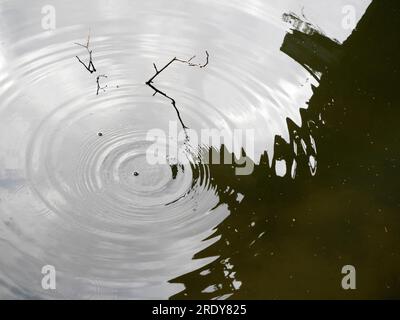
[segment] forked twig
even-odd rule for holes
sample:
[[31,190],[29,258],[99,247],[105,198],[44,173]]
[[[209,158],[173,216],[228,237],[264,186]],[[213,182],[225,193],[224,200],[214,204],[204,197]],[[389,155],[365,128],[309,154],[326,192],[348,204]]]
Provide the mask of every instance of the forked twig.
[[197,56],[194,56],[187,60],[177,59],[179,58],[175,57],[167,63],[164,67],[159,70],[158,69],[155,63],[153,63],[153,66],[156,72],[146,83],[147,84],[152,83],[155,78],[173,63],[175,62],[179,62],[187,64],[188,66],[195,67],[203,68],[207,66],[209,62],[209,55],[208,51],[205,51],[206,55],[206,62],[203,64],[198,64],[190,62]]
[[89,49],[90,43],[90,28],[87,40],[86,45],[85,45],[78,43],[73,43],[75,44],[82,47],[86,49],[89,55],[89,62],[87,66],[77,55],[76,57],[78,60],[85,68],[87,70],[91,73],[96,72],[96,69],[93,63],[92,56],[92,50]]
[[206,55],[206,62],[203,64],[193,63],[191,62],[196,56],[191,57],[189,60],[185,60],[177,59],[175,57],[176,61],[177,61],[188,64],[188,65],[192,67],[196,67],[203,68],[207,66],[209,62],[209,55],[208,51],[205,51]]
[[180,115],[180,113],[176,105],[176,101],[171,97],[164,92],[155,87],[152,83],[155,78],[166,69],[173,63],[175,62],[179,62],[187,64],[188,66],[195,67],[203,68],[207,66],[209,62],[209,54],[206,50],[206,61],[204,64],[200,64],[192,63],[192,60],[197,56],[194,56],[187,60],[177,59],[179,58],[175,57],[171,60],[163,67],[159,70],[154,62],[153,66],[155,70],[155,74],[145,83],[147,85],[154,90],[154,92],[153,96],[154,96],[158,93],[170,100],[172,105],[176,111],[179,120],[185,132],[188,127],[184,124]]

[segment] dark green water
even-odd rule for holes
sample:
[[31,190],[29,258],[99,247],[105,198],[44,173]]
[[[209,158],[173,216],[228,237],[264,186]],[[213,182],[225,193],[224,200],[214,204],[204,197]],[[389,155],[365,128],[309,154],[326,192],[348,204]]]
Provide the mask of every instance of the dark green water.
[[[203,276],[197,271],[173,280],[185,284],[186,290],[173,298],[210,298],[230,293],[235,287],[235,281],[241,281],[241,285],[231,298],[238,299],[320,299],[383,299],[400,297],[400,134],[398,122],[400,118],[399,79],[399,40],[400,4],[394,1],[374,1],[349,39],[339,48],[322,37],[297,34],[287,40],[293,44],[292,52],[300,64],[323,66],[321,81],[309,103],[309,109],[302,111],[302,127],[298,128],[288,120],[291,136],[290,145],[276,136],[275,159],[293,159],[293,142],[312,133],[318,148],[318,170],[315,176],[310,175],[307,152],[296,157],[298,165],[296,179],[276,177],[267,164],[257,166],[253,175],[246,177],[235,177],[229,167],[213,166],[212,171],[221,197],[232,213],[215,231],[222,239],[196,256],[221,256],[211,265],[203,269],[211,272]],[[341,286],[341,268],[349,263],[357,270],[357,290],[343,290]],[[326,48],[334,55],[330,66],[317,58]],[[200,292],[209,285],[214,285],[212,293]],[[245,196],[238,206],[235,192]],[[234,190],[233,195],[227,195],[226,188]],[[229,276],[234,271],[234,278]]]

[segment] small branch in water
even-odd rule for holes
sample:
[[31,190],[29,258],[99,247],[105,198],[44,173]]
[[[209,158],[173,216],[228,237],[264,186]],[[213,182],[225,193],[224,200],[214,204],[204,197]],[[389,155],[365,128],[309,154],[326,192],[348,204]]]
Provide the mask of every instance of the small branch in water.
[[190,58],[191,59],[185,61],[185,60],[176,59],[176,61],[177,61],[188,64],[188,65],[192,67],[196,67],[203,68],[207,66],[209,62],[209,55],[208,51],[205,51],[206,55],[206,62],[203,64],[199,64],[190,62],[197,56],[194,56]]
[[154,90],[154,92],[153,97],[157,94],[159,94],[169,99],[177,114],[179,120],[186,134],[186,129],[188,129],[188,127],[184,124],[180,115],[180,113],[176,105],[176,101],[171,97],[169,96],[164,92],[160,90],[153,85],[152,84],[154,79],[174,62],[179,62],[187,64],[188,66],[195,67],[203,68],[207,66],[209,62],[209,54],[206,50],[206,61],[204,64],[200,64],[192,63],[192,61],[196,56],[191,57],[189,60],[185,60],[179,59],[175,57],[171,60],[163,67],[159,70],[156,65],[157,64],[153,63],[153,67],[154,67],[156,73],[145,83],[147,85]]
[[92,50],[89,49],[90,43],[90,28],[87,40],[86,45],[85,45],[78,43],[73,43],[75,44],[82,47],[86,49],[89,55],[89,62],[87,66],[77,55],[76,57],[78,60],[85,68],[87,70],[91,73],[96,72],[96,69],[93,63],[92,56]]
[[103,90],[105,93],[105,89],[107,88],[107,85],[106,85],[103,87],[100,86],[100,78],[107,78],[107,76],[105,75],[99,75],[99,77],[98,75],[96,79],[97,87],[97,91],[96,95],[98,95],[100,90]]
[[174,58],[169,62],[160,70],[158,70],[156,65],[155,64],[154,62],[153,65],[156,71],[155,75],[149,79],[146,83],[147,85],[151,83],[152,83],[153,80],[163,71],[170,65],[174,62],[178,60],[177,59],[176,57]]
[[154,90],[154,92],[153,96],[155,96],[157,93],[160,94],[170,100],[172,105],[176,111],[178,118],[184,130],[188,129],[188,127],[184,124],[180,115],[180,113],[176,105],[176,101],[171,97],[162,91],[158,89],[150,83],[146,83],[148,86]]
[[197,56],[194,56],[189,59],[190,60],[185,60],[179,59],[176,57],[175,57],[167,63],[164,67],[159,70],[158,69],[155,63],[153,63],[154,68],[156,72],[146,83],[147,84],[152,83],[155,78],[173,63],[175,62],[179,62],[187,64],[188,66],[195,67],[203,68],[207,66],[209,62],[209,55],[208,51],[205,51],[206,55],[206,62],[203,64],[198,64],[190,62]]

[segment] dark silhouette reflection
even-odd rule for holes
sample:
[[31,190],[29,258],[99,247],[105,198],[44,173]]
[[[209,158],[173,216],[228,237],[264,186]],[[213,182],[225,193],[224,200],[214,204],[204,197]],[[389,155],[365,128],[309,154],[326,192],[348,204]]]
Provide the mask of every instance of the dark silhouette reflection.
[[337,66],[342,57],[343,53],[342,46],[337,42],[325,36],[314,26],[308,22],[303,22],[300,18],[293,14],[283,14],[283,20],[291,24],[293,28],[292,33],[287,33],[281,48],[281,51],[285,53],[296,61],[312,74],[316,79],[316,71],[321,72],[327,72],[330,67]]
[[[259,298],[263,299],[282,298],[400,298],[400,133],[398,129],[400,114],[398,88],[400,42],[397,32],[400,22],[400,3],[393,1],[373,1],[353,33],[341,47],[320,35],[294,32],[286,38],[282,50],[306,67],[322,72],[320,83],[309,103],[309,109],[301,111],[302,127],[298,127],[288,119],[290,143],[277,136],[272,169],[265,155],[251,176],[235,176],[232,165],[210,165],[210,171],[222,205],[228,205],[231,214],[215,231],[214,236],[220,237],[219,241],[198,254],[195,258],[216,256],[215,261],[201,269],[170,281],[184,284],[186,289],[172,298]],[[349,264],[355,266],[357,273],[357,290],[346,290],[341,289],[342,267]],[[287,169],[283,177],[278,177],[274,169],[277,161],[285,160]],[[318,50],[309,58],[298,50],[303,46]],[[334,56],[324,61],[327,49]],[[294,160],[296,165],[294,176],[292,170]]]

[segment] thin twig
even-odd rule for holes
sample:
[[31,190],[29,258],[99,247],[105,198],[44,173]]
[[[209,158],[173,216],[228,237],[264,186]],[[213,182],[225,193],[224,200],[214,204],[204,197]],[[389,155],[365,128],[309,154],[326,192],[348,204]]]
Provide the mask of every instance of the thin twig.
[[153,64],[154,68],[157,74],[158,70],[156,66],[154,62]]
[[147,84],[152,83],[155,78],[168,67],[173,63],[175,62],[179,62],[187,64],[189,66],[203,68],[207,66],[209,62],[209,55],[208,51],[205,51],[206,55],[206,62],[203,64],[198,64],[190,62],[197,56],[194,56],[187,60],[177,59],[179,58],[175,57],[167,63],[164,67],[159,70],[158,69],[155,63],[153,63],[154,68],[156,72],[146,83]]
[[87,66],[77,55],[76,57],[81,64],[91,73],[96,72],[96,69],[93,63],[92,56],[92,50],[89,49],[90,43],[90,28],[87,40],[86,45],[85,45],[78,43],[73,43],[86,49],[89,55],[89,62]]
[[160,94],[170,100],[172,105],[174,108],[177,114],[179,120],[182,126],[186,133],[186,129],[189,129],[183,122],[179,111],[176,105],[176,101],[171,97],[162,91],[158,89],[150,83],[148,83],[146,84],[154,90],[154,92],[153,96],[155,96],[157,93]]
[[108,77],[105,75],[99,75],[99,77],[98,75],[96,79],[97,87],[97,91],[96,95],[98,95],[100,90],[103,90],[105,93],[105,90],[108,86],[107,85],[103,87],[101,87],[99,81],[101,77],[106,78]]
[[206,53],[206,63],[203,65],[199,67],[202,68],[206,67],[209,63],[209,54],[207,50]]
[[147,84],[153,83],[151,82],[163,71],[170,65],[174,62],[178,60],[177,59],[175,56],[171,61],[166,64],[162,69],[158,70],[156,65],[155,64],[154,62],[153,65],[156,71],[155,75],[149,79],[146,83]]
[[154,79],[174,62],[179,62],[187,64],[189,66],[203,68],[207,66],[209,61],[209,54],[206,50],[206,60],[205,64],[201,65],[202,64],[197,64],[190,62],[197,56],[194,56],[187,60],[177,59],[179,58],[175,57],[169,61],[166,65],[159,70],[158,69],[155,63],[153,63],[153,66],[155,70],[155,74],[145,83],[147,85],[154,90],[153,96],[154,96],[158,93],[170,100],[172,105],[176,111],[179,120],[186,134],[186,129],[190,129],[183,123],[182,117],[181,119],[180,113],[176,105],[176,101],[171,97],[169,96],[164,92],[160,90],[153,85],[152,84]]
[[208,51],[205,51],[206,55],[206,62],[203,64],[193,63],[191,62],[196,56],[191,57],[189,60],[185,60],[177,59],[175,60],[179,62],[185,63],[192,67],[196,67],[203,68],[207,66],[209,62],[209,55]]

